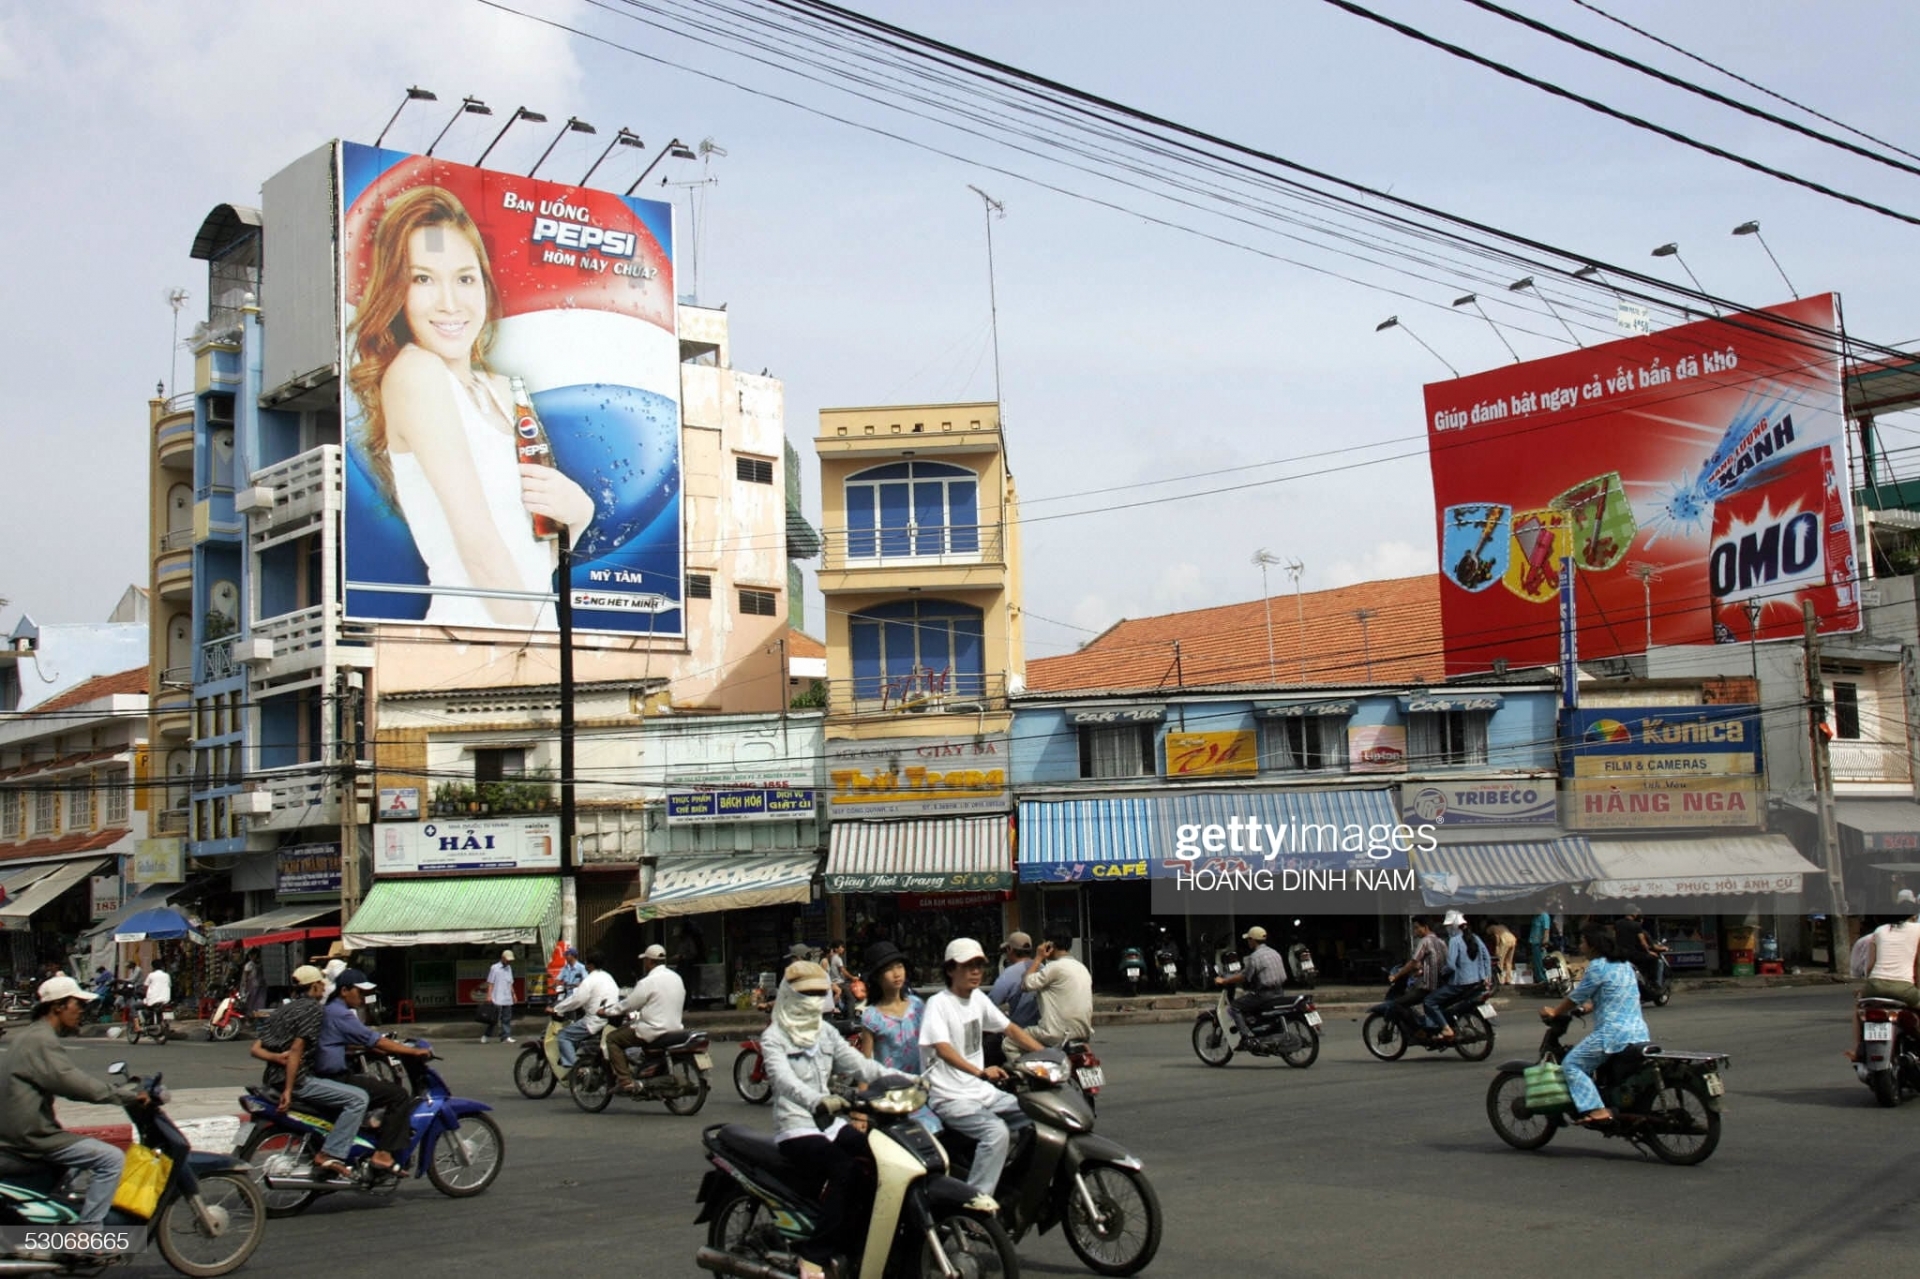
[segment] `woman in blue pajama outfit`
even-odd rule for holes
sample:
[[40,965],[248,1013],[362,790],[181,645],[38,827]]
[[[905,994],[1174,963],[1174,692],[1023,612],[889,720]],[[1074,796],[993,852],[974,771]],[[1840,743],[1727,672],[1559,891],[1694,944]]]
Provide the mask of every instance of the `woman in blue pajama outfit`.
[[1564,1056],[1562,1064],[1571,1098],[1583,1124],[1611,1119],[1591,1076],[1605,1058],[1638,1043],[1649,1042],[1650,1035],[1641,1011],[1635,967],[1617,955],[1612,930],[1603,925],[1591,924],[1582,931],[1582,951],[1591,959],[1581,980],[1561,1003],[1541,1009],[1543,1021],[1564,1015],[1591,1001],[1593,1021],[1589,1033]]

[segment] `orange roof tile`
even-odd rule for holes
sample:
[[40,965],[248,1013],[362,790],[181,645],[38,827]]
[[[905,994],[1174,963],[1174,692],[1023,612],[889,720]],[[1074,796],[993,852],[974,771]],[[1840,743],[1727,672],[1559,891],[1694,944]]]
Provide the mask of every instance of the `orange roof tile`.
[[[1026,677],[1029,692],[1057,692],[1186,687],[1233,684],[1326,685],[1359,684],[1402,685],[1441,681],[1445,677],[1437,574],[1362,583],[1300,595],[1298,613],[1292,595],[1120,622],[1072,654],[1028,660]],[[1271,668],[1268,643],[1269,605],[1272,641]],[[1363,630],[1359,612],[1368,613]]]
[[787,652],[789,658],[823,658],[827,655],[824,644],[819,640],[803,632],[789,628],[787,635]]
[[25,712],[30,714],[68,709],[108,696],[122,694],[148,694],[148,667],[143,666],[115,674],[93,678]]
[[122,828],[32,840],[17,844],[0,846],[0,864],[106,849],[129,835],[129,830]]

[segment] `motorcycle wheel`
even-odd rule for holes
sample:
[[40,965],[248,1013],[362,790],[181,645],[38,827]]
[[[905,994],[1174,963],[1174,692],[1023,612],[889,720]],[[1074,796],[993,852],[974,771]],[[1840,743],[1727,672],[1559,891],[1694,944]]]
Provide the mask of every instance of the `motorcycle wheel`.
[[1652,1120],[1645,1132],[1646,1143],[1664,1163],[1685,1166],[1701,1163],[1711,1155],[1718,1144],[1721,1128],[1721,1113],[1709,1108],[1703,1092],[1694,1086],[1670,1083],[1665,1085],[1644,1112]]
[[1486,1108],[1491,1125],[1498,1136],[1509,1145],[1519,1150],[1534,1150],[1543,1147],[1552,1140],[1559,1126],[1554,1117],[1525,1111],[1526,1080],[1521,1072],[1503,1070],[1492,1082],[1487,1093]]
[[529,1044],[521,1050],[515,1061],[513,1072],[515,1084],[522,1095],[530,1099],[543,1099],[551,1095],[557,1086],[557,1074],[548,1061],[540,1044]]
[[235,1170],[204,1173],[198,1178],[200,1199],[210,1218],[222,1227],[218,1235],[207,1234],[193,1205],[185,1196],[176,1197],[166,1208],[157,1227],[157,1244],[162,1255],[173,1269],[187,1276],[222,1276],[242,1267],[253,1254],[264,1236],[268,1212],[262,1192],[249,1175]]
[[691,1115],[697,1113],[703,1106],[710,1090],[708,1076],[689,1059],[682,1058],[674,1062],[672,1069],[681,1088],[694,1088],[694,1092],[663,1098],[667,1111],[677,1115]]
[[458,1130],[442,1133],[435,1145],[433,1157],[426,1170],[429,1181],[443,1195],[456,1198],[473,1197],[485,1191],[497,1177],[504,1164],[504,1138],[496,1122],[484,1112],[461,1116]]
[[1657,988],[1652,1001],[1656,1007],[1666,1007],[1670,1001],[1672,996],[1672,987],[1668,985]]
[[1310,1067],[1317,1059],[1320,1049],[1320,1035],[1318,1029],[1307,1024],[1303,1021],[1291,1021],[1290,1026],[1294,1032],[1305,1036],[1307,1042],[1304,1046],[1289,1052],[1281,1052],[1280,1057],[1291,1067],[1303,1069]]
[[[1019,1264],[1013,1245],[1000,1221],[996,1218],[977,1216],[956,1208],[944,1208],[934,1212],[933,1229],[942,1249],[954,1270],[973,1279],[1017,1279]],[[923,1279],[943,1279],[947,1272],[930,1245],[923,1241],[917,1274]]]
[[1077,1257],[1090,1269],[1102,1275],[1128,1276],[1141,1271],[1152,1261],[1161,1243],[1162,1214],[1157,1196],[1142,1171],[1102,1164],[1085,1166],[1081,1174],[1089,1194],[1105,1221],[1097,1222],[1090,1218],[1084,1203],[1072,1184],[1066,1185],[1061,1216],[1067,1241]]
[[1495,1030],[1476,1009],[1468,1009],[1454,1018],[1457,1039],[1455,1051],[1463,1059],[1476,1062],[1485,1060],[1492,1055],[1495,1044]]
[[1899,1104],[1899,1086],[1893,1070],[1869,1071],[1868,1078],[1869,1086],[1877,1103],[1883,1108],[1893,1108]]
[[598,1113],[605,1110],[611,1101],[614,1091],[610,1070],[603,1061],[596,1060],[591,1062],[577,1060],[569,1080],[569,1090],[575,1104],[588,1113]]
[[230,1018],[225,1022],[210,1029],[210,1036],[213,1040],[223,1042],[230,1041],[237,1037],[241,1024],[239,1018]]
[[303,1168],[310,1174],[311,1168],[307,1137],[263,1126],[256,1126],[238,1152],[238,1157],[252,1167],[263,1195],[265,1215],[271,1218],[291,1217],[305,1211],[318,1197],[319,1192],[290,1189],[277,1190],[266,1187],[264,1177],[269,1174],[284,1176],[301,1175]]
[[763,1260],[759,1250],[748,1246],[747,1240],[757,1224],[763,1208],[761,1201],[736,1189],[714,1212],[709,1222],[708,1246],[731,1255]]
[[1380,1061],[1395,1061],[1403,1055],[1408,1047],[1405,1036],[1395,1019],[1385,1013],[1375,1012],[1369,1015],[1362,1024],[1363,1044],[1371,1055]]
[[1234,1054],[1234,1048],[1230,1037],[1213,1016],[1209,1014],[1196,1019],[1192,1035],[1193,1046],[1196,1053],[1205,1064],[1215,1067],[1223,1067],[1230,1062]]
[[[743,1049],[737,1054],[732,1071],[734,1086],[741,1097],[750,1104],[761,1105],[768,1103],[772,1097],[772,1084],[765,1076],[761,1055],[758,1050]],[[753,1077],[756,1070],[760,1070],[761,1078],[756,1082]]]

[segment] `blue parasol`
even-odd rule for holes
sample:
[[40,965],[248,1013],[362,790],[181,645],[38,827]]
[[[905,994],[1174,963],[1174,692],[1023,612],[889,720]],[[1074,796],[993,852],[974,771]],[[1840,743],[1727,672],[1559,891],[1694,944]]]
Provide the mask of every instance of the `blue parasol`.
[[160,907],[141,911],[122,921],[114,934],[114,942],[119,943],[184,939],[204,944],[204,937],[183,914],[170,908]]

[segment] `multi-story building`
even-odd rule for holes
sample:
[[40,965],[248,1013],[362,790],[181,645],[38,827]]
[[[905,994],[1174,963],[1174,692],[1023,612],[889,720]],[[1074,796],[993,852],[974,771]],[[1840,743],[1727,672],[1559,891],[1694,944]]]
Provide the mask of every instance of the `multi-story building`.
[[920,930],[899,924],[900,912],[942,909],[955,929],[971,929],[988,938],[1004,932],[1011,883],[1010,693],[1025,684],[1017,498],[996,403],[822,409],[818,434],[825,550],[819,583],[825,602],[827,777],[832,830],[825,888],[839,903],[834,930],[855,943],[890,933],[910,947],[931,945]]

